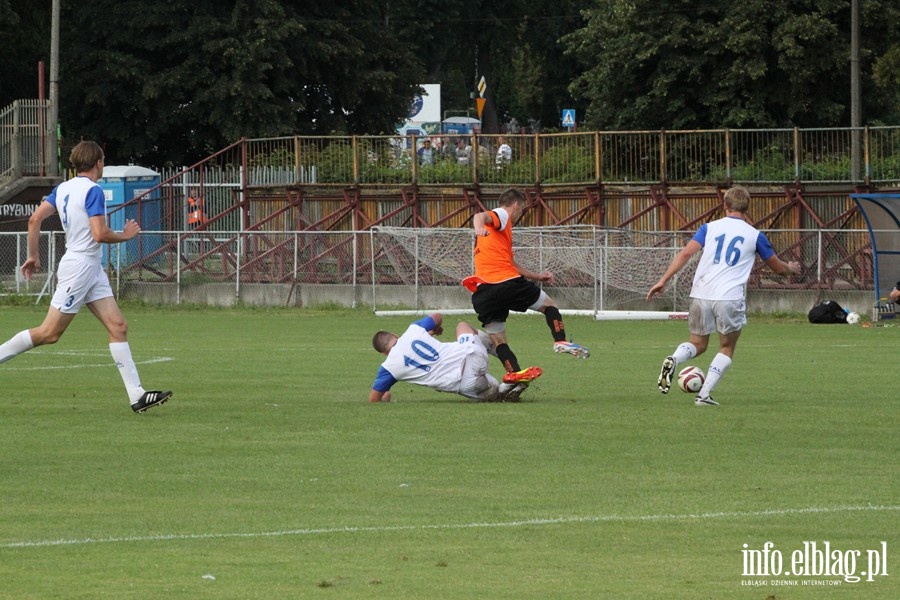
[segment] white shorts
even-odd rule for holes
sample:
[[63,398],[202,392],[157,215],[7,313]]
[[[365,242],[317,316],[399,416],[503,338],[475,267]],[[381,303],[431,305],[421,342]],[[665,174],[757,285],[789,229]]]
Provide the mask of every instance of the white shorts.
[[727,334],[741,330],[746,323],[745,300],[728,300],[716,301],[693,298],[691,304],[689,314],[689,330],[692,335],[707,336],[717,331],[722,334]]
[[76,314],[84,304],[90,303],[113,295],[109,280],[100,263],[96,258],[83,256],[75,253],[66,253],[60,261],[57,273],[57,286],[50,305],[64,313]]
[[479,340],[477,335],[463,334],[456,340],[462,345],[470,345],[470,350],[462,366],[461,378],[458,393],[469,398],[483,400],[493,399],[496,395],[499,387],[499,381],[488,373],[488,355],[487,351]]

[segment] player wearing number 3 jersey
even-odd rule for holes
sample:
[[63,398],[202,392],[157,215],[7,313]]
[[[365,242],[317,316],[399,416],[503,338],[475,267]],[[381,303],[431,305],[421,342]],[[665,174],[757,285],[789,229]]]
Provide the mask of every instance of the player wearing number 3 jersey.
[[102,264],[102,244],[125,242],[140,234],[140,226],[133,220],[127,219],[122,232],[114,231],[108,227],[103,190],[97,184],[103,173],[105,157],[101,147],[93,141],[81,141],[71,150],[70,161],[77,175],[56,187],[29,218],[27,239],[28,255],[20,270],[27,279],[41,269],[40,236],[41,225],[46,218],[58,213],[66,236],[66,250],[57,269],[57,287],[44,320],[39,326],[21,331],[0,346],[0,364],[36,347],[57,342],[83,306],[87,306],[107,330],[110,353],[121,375],[133,412],[140,413],[165,402],[173,395],[171,391],[145,390],[141,384],[127,337],[128,327],[115,298]]
[[647,295],[648,301],[663,291],[667,283],[691,258],[698,250],[703,250],[693,281],[689,318],[690,340],[679,345],[674,352],[663,361],[658,380],[658,389],[664,394],[668,393],[673,375],[678,365],[702,354],[708,347],[709,336],[714,332],[719,332],[720,350],[710,364],[705,382],[695,400],[697,406],[716,405],[710,394],[730,365],[741,330],[746,323],[746,285],[757,256],[772,270],[781,275],[800,274],[801,266],[797,261],[785,262],[779,259],[765,235],[750,224],[747,214],[750,197],[747,188],[735,186],[724,193],[725,217],[703,225],[673,260],[660,280],[652,286]]

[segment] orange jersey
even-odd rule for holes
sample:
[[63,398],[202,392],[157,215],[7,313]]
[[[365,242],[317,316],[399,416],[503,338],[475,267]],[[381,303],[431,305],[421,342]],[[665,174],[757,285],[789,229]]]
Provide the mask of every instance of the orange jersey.
[[513,262],[512,243],[512,224],[509,219],[508,213],[503,208],[499,208],[489,212],[490,220],[484,224],[490,234],[486,236],[477,236],[474,251],[474,257],[475,275],[488,283],[499,283],[521,276]]

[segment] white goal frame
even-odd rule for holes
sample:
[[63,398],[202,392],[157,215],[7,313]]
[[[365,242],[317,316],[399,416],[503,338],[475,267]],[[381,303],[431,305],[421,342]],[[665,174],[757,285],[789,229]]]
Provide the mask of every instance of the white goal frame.
[[[660,299],[647,303],[646,294],[690,236],[688,232],[645,232],[590,226],[521,227],[514,230],[514,251],[519,262],[538,272],[548,270],[554,273],[556,282],[546,290],[561,308],[561,314],[593,316],[596,320],[666,320],[686,318],[691,284],[696,257],[673,279]],[[371,235],[373,313],[379,316],[416,316],[435,312],[473,315],[468,292],[462,288],[460,281],[474,272],[472,253],[474,234],[470,228],[431,228],[375,227]]]

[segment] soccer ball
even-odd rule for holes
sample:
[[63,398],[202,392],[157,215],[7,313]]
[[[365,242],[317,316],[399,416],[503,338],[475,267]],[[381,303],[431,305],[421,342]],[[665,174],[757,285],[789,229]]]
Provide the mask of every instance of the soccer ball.
[[860,315],[856,312],[849,312],[846,317],[846,322],[852,325],[860,323]]
[[681,390],[687,393],[695,394],[701,390],[705,380],[705,376],[703,372],[699,367],[693,366],[688,366],[679,371],[677,382]]

